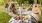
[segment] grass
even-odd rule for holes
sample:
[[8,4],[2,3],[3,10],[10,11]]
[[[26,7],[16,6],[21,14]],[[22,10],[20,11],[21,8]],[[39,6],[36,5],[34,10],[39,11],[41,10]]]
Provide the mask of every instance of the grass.
[[10,17],[7,13],[3,13],[3,11],[6,9],[2,6],[0,6],[0,23],[6,23],[10,20],[11,16]]
[[41,15],[39,15],[39,20],[40,22],[38,23],[42,23],[42,6],[39,7],[41,11]]
[[[7,13],[3,13],[3,11],[6,9],[2,6],[0,6],[0,23],[6,23],[10,20],[11,16],[10,17]],[[40,18],[40,22],[42,23],[42,15],[40,15],[39,18]],[[40,8],[42,12],[42,5]]]

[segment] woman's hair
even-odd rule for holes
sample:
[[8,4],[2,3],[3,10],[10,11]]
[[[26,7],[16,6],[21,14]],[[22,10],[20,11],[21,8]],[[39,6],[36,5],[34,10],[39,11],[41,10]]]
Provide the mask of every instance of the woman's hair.
[[16,14],[16,8],[13,8],[12,12],[15,14]]
[[15,4],[13,3],[11,3],[11,8],[15,7]]
[[9,4],[8,6],[8,3],[6,3],[4,4],[5,8],[8,8]]
[[11,8],[10,8],[15,15],[16,12],[15,4],[14,3],[10,3]]

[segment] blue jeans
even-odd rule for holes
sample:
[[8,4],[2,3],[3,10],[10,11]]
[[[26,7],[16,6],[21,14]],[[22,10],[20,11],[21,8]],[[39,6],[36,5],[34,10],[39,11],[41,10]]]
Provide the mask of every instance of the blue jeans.
[[28,23],[32,23],[31,18],[29,18]]

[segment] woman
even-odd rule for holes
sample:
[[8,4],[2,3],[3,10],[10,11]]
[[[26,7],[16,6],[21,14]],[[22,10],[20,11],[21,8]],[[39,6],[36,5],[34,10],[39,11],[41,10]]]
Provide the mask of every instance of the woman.
[[8,6],[9,6],[7,1],[4,5],[6,9],[6,12],[8,12]]
[[10,10],[9,15],[13,16],[12,17],[8,23],[18,23],[22,20],[19,19],[21,18],[16,15],[16,10],[15,5],[16,4],[12,3],[10,5]]

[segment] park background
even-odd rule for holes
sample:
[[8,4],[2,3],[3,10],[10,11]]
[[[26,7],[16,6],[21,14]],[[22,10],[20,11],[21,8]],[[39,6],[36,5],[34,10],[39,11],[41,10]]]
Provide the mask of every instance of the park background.
[[[20,4],[20,5],[21,7],[24,7],[24,6],[22,6],[21,5],[22,4],[33,4],[34,2],[34,0],[0,0],[0,23],[6,23],[10,20],[11,16],[10,16],[6,13],[4,13],[5,9],[4,7],[4,3],[7,2],[9,3],[13,1],[14,2],[17,4]],[[38,15],[40,20],[40,23],[42,23],[42,0],[37,0],[37,2],[40,6],[39,7],[41,11],[41,15]],[[26,6],[25,7],[28,8],[30,7]],[[16,6],[17,8],[19,7],[17,6]]]

